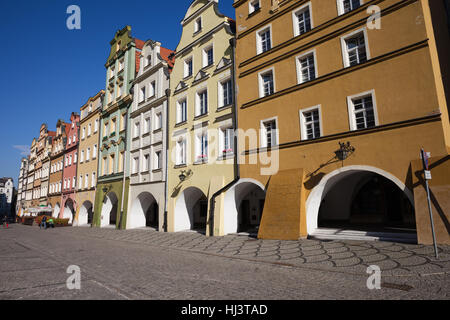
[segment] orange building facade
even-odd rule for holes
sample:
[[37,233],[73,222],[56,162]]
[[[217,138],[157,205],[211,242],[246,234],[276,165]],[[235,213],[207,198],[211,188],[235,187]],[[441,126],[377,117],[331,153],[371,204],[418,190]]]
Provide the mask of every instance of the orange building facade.
[[[449,243],[450,194],[449,63],[450,55],[448,13],[443,1],[417,0],[373,0],[369,1],[319,0],[263,0],[234,2],[237,22],[236,67],[238,125],[239,129],[240,178],[250,186],[241,192],[265,191],[265,198],[257,236],[264,239],[337,238],[341,236],[404,240],[427,244],[432,242],[429,216],[420,157],[420,148],[430,153],[432,208],[438,243]],[[241,202],[239,215],[254,215],[255,207]]]

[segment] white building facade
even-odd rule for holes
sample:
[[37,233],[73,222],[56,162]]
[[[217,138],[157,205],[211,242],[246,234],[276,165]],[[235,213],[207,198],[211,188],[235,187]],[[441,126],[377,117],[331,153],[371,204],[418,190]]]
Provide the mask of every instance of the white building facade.
[[166,176],[166,125],[168,102],[166,92],[169,88],[169,81],[172,64],[170,57],[173,51],[161,47],[161,43],[150,40],[145,43],[141,54],[139,71],[133,87],[133,97],[132,110],[130,114],[130,127],[128,131],[131,136],[131,142],[129,156],[130,184],[128,202],[127,229],[150,227],[160,231],[164,230],[164,223],[166,184],[165,186]]

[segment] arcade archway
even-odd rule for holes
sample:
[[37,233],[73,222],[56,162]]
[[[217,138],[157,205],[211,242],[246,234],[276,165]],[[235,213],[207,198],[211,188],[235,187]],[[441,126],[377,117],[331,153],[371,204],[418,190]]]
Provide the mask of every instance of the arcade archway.
[[101,214],[101,227],[114,226],[116,226],[117,220],[118,203],[118,199],[115,193],[111,192],[105,196],[102,207]]
[[147,192],[143,192],[134,200],[132,205],[131,210],[128,216],[127,228],[131,229],[134,228],[149,227],[157,229],[159,228],[159,208],[158,204],[156,200],[152,194]]
[[207,198],[201,190],[195,187],[189,187],[183,191],[176,201],[174,218],[175,226],[174,231],[178,231],[195,230],[202,233],[206,232],[208,204]]
[[340,169],[325,176],[319,184],[314,188],[309,197],[306,205],[307,209],[307,222],[308,234],[313,234],[319,230],[327,229],[350,230],[369,232],[384,233],[412,234],[416,232],[414,205],[412,194],[396,177],[380,169],[363,166],[353,166]]
[[252,179],[242,179],[226,192],[224,200],[224,210],[225,214],[224,225],[224,230],[225,234],[244,232],[254,234],[258,233],[264,207],[265,199],[265,189],[263,185],[257,181]]

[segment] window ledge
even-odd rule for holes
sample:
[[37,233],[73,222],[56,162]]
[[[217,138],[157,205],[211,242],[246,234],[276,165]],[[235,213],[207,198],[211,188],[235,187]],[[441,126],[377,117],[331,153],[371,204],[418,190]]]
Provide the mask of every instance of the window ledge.
[[253,11],[254,12],[249,13],[247,18],[250,18],[257,14],[261,12],[261,8],[258,9]]
[[180,127],[186,124],[187,124],[187,120],[180,122],[175,124],[175,127]]
[[177,164],[179,165],[176,165],[175,164],[174,169],[186,168],[188,166],[185,164]]
[[208,115],[208,113],[205,113],[194,117],[194,120],[199,120],[207,117]]

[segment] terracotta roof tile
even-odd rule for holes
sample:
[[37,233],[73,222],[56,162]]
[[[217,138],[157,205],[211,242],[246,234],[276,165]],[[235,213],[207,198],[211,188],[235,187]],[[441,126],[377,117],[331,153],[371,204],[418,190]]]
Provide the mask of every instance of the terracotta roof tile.
[[160,54],[162,58],[166,61],[167,61],[169,68],[169,72],[171,72],[173,68],[175,60],[174,51],[171,50],[163,47],[162,47],[160,49]]

